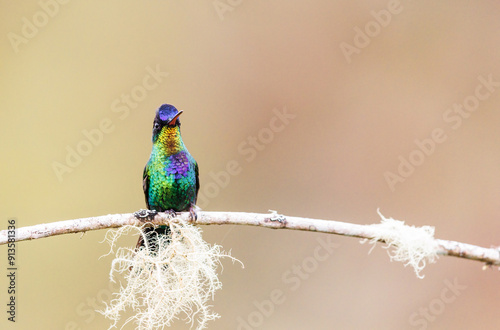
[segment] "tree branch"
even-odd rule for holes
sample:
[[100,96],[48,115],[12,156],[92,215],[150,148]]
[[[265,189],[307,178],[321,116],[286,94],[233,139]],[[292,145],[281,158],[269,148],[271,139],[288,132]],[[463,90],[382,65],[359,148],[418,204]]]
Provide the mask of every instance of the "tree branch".
[[[259,226],[274,229],[286,229],[319,232],[354,237],[397,245],[379,237],[386,237],[391,229],[383,228],[378,225],[361,225],[336,221],[284,216],[276,213],[264,214],[236,212],[205,212],[199,211],[197,220],[193,223],[188,212],[176,213],[179,219],[199,225],[222,225],[226,224]],[[134,217],[134,214],[117,214],[62,221],[19,228],[15,230],[15,237],[6,230],[0,231],[0,246],[9,242],[29,240],[64,234],[119,227],[126,225],[141,225],[145,223]],[[442,256],[451,256],[483,262],[487,265],[500,266],[500,248],[486,248],[459,242],[430,238],[435,254]],[[158,225],[173,221],[164,213],[158,213],[153,220],[147,221]]]

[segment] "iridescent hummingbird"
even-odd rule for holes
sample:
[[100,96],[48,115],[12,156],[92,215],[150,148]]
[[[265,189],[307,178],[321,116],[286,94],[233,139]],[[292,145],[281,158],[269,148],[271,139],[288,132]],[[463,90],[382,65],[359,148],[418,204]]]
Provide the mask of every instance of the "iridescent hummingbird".
[[[148,211],[147,216],[153,215],[157,212],[167,212],[174,216],[176,212],[189,211],[195,221],[197,208],[195,205],[199,188],[199,172],[197,163],[188,151],[181,137],[179,117],[183,112],[168,104],[164,104],[157,110],[153,125],[152,141],[153,145],[151,154],[143,173],[143,188]],[[157,250],[157,235],[169,235],[169,227],[163,225],[156,228],[146,226],[144,233],[150,246],[151,251]],[[137,249],[144,244],[142,234],[137,244]]]

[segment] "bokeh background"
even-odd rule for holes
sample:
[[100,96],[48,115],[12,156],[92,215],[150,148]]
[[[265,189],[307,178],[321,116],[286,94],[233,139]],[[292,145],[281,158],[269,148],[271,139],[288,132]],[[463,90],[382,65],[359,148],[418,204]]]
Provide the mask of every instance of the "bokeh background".
[[[0,25],[0,141],[2,153],[0,176],[0,228],[6,228],[8,218],[16,218],[18,226],[115,213],[132,212],[144,207],[142,171],[151,149],[151,130],[155,109],[168,102],[185,111],[181,118],[184,141],[200,165],[202,193],[208,195],[204,210],[265,212],[271,208],[284,214],[365,224],[380,222],[376,210],[412,225],[435,225],[437,237],[489,247],[500,244],[500,88],[496,87],[456,129],[442,117],[476,91],[480,76],[500,82],[500,6],[494,1],[203,1],[69,1],[63,4],[47,0],[45,8],[37,1],[1,2]],[[427,329],[499,329],[500,273],[475,262],[444,257],[424,270],[425,279],[418,279],[412,270],[390,260],[379,244],[372,252],[357,239],[312,233],[229,226],[203,227],[205,240],[220,244],[245,263],[245,269],[226,261],[221,277],[224,288],[215,296],[214,308],[221,316],[208,329]],[[7,276],[0,276],[2,307],[0,329],[106,329],[110,322],[95,312],[113,291],[108,279],[111,257],[98,259],[109,249],[102,241],[105,230],[18,243],[18,300],[16,324],[6,322]],[[383,174],[397,173],[400,161],[418,149],[414,140],[428,139],[435,128],[443,130],[447,138],[405,178],[391,189]],[[65,164],[68,150],[80,146],[88,155],[58,178],[53,163]],[[113,127],[91,149],[83,131],[94,131],[103,120]],[[242,171],[221,185],[213,178],[232,161],[238,162]],[[273,116],[285,110],[294,116],[281,131],[268,135]],[[320,240],[335,242],[338,246],[321,262],[312,258]],[[284,295],[283,301],[264,314],[257,307],[278,289]],[[252,159],[245,151],[260,133],[263,140]],[[6,246],[1,247],[2,274],[6,272]],[[299,266],[308,269],[301,278],[291,274]],[[136,236],[122,239],[122,246],[135,244]],[[349,56],[341,48],[361,46]],[[368,39],[356,35],[367,28],[371,29]],[[185,329],[189,326],[179,320],[172,329]],[[155,81],[147,78],[151,71],[160,72]],[[140,88],[146,78],[148,90]]]

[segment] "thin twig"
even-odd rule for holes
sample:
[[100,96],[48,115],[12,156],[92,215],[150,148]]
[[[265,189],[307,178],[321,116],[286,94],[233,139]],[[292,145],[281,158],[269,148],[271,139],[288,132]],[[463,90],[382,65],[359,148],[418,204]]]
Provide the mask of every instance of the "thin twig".
[[[275,213],[265,214],[237,212],[205,212],[199,211],[197,220],[193,223],[199,225],[222,225],[226,224],[259,226],[274,229],[287,229],[327,233],[360,238],[370,240],[380,236],[379,229],[371,225],[362,225],[336,221],[284,216]],[[119,227],[126,225],[142,225],[143,221],[136,219],[132,213],[118,214],[62,221],[19,228],[15,232],[15,237],[9,236],[7,230],[0,231],[0,246],[9,242],[29,240],[64,234]],[[451,256],[483,262],[489,265],[500,266],[500,248],[486,248],[454,241],[435,239],[435,247],[437,255],[446,256]],[[158,213],[150,223],[157,224],[163,224],[170,220],[167,214]],[[189,212],[177,213],[178,218],[192,223]]]

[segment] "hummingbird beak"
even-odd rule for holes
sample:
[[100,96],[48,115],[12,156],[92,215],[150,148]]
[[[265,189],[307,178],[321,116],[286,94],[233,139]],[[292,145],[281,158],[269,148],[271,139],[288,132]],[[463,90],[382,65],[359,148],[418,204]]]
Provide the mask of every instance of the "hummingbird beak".
[[183,112],[183,110],[180,110],[172,119],[168,124],[169,125],[173,126],[178,118]]

